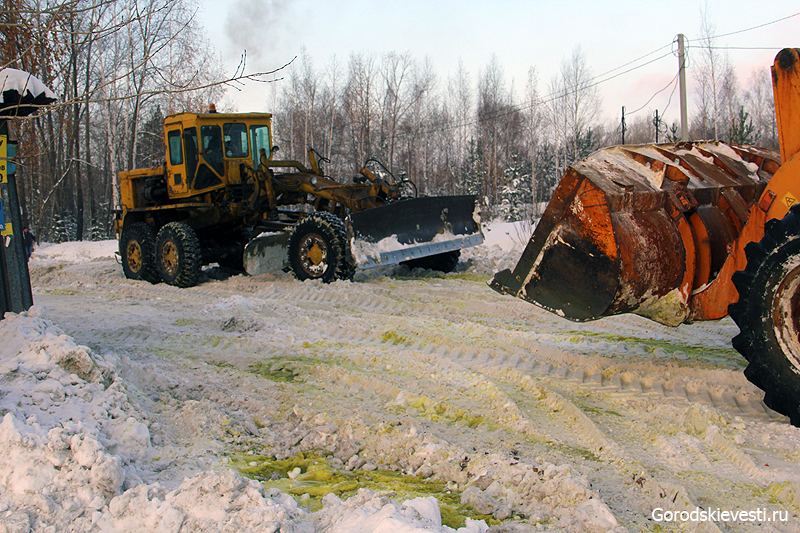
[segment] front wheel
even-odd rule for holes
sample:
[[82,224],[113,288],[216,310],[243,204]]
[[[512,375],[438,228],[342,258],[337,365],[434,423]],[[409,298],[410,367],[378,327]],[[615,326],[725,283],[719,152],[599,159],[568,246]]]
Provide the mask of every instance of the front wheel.
[[185,223],[171,222],[161,228],[158,234],[156,245],[156,261],[161,278],[168,284],[184,288],[196,285],[199,280],[201,262],[201,253],[198,239],[193,229]]
[[351,279],[355,270],[350,257],[346,228],[342,220],[334,214],[325,212],[316,212],[305,216],[294,228],[289,238],[288,250],[290,266],[298,280],[319,279],[326,283],[339,279]]
[[765,392],[764,403],[774,410],[789,417],[793,425],[800,426],[800,205],[793,208],[783,219],[769,221],[765,227],[765,236],[760,242],[748,244],[745,249],[748,263],[746,269],[734,274],[732,280],[739,294],[739,301],[729,306],[729,314],[739,327],[741,332],[733,339],[733,345],[749,362],[745,372],[746,377]]

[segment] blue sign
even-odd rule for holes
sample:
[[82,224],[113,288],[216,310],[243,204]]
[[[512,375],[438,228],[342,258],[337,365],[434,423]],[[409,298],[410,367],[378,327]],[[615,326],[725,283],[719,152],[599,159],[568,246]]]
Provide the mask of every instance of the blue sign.
[[15,141],[7,141],[7,155],[6,153],[7,160],[7,174],[14,174],[16,170],[16,165],[12,160],[17,154],[17,149],[18,143]]

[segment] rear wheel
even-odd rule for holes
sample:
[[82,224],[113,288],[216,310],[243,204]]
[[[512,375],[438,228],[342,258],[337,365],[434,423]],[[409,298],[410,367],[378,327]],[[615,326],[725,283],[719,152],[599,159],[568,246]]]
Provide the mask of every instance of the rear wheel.
[[166,283],[179,287],[190,287],[196,285],[199,279],[201,260],[199,241],[193,229],[185,223],[171,222],[162,227],[158,234],[156,245],[156,261],[159,273]]
[[770,221],[765,228],[765,236],[759,243],[749,243],[745,249],[748,262],[745,270],[734,274],[732,280],[740,295],[739,301],[729,306],[729,313],[741,330],[733,340],[733,345],[749,362],[745,372],[746,377],[765,392],[764,401],[767,406],[789,417],[793,425],[800,426],[800,206],[791,209],[783,219]]
[[130,225],[124,230],[120,239],[120,253],[124,275],[129,279],[142,280],[155,284],[161,280],[155,262],[155,246],[156,238],[155,233],[149,225],[143,222],[138,222]]
[[440,271],[444,273],[448,273],[453,271],[457,265],[460,257],[460,250],[457,250],[443,253],[402,262],[402,263],[410,268],[421,268]]
[[355,269],[350,256],[346,228],[341,219],[332,213],[318,212],[307,215],[299,222],[290,235],[288,248],[289,262],[294,273],[299,280],[314,279],[320,279],[326,283],[339,279],[352,279]]

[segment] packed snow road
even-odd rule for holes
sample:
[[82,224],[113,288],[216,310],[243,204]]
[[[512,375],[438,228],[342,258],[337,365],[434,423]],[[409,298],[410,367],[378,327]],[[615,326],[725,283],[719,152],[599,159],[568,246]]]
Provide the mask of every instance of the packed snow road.
[[[173,489],[200,472],[235,470],[290,494],[309,514],[284,520],[298,531],[369,531],[364,518],[394,502],[395,518],[412,531],[440,531],[439,525],[405,520],[409,507],[396,503],[433,495],[439,500],[444,524],[479,532],[489,525],[492,531],[698,531],[800,531],[800,430],[763,406],[760,392],[742,376],[743,362],[729,344],[737,329],[730,320],[668,328],[630,314],[585,324],[570,323],[519,300],[495,294],[484,283],[501,264],[480,250],[465,254],[458,273],[442,276],[399,270],[358,273],[354,282],[298,282],[289,275],[234,276],[183,289],[126,280],[112,257],[85,260],[33,259],[31,269],[35,303],[45,309],[46,318],[96,355],[119,360],[117,372],[137,419],[148,428],[149,438],[136,458],[122,460],[128,474],[112,503],[142,484]],[[361,525],[348,530],[345,508],[361,512]],[[93,523],[102,525],[107,507],[99,506]],[[192,514],[185,509],[184,532]],[[331,490],[341,498],[320,497]],[[126,516],[124,507],[112,517]]]

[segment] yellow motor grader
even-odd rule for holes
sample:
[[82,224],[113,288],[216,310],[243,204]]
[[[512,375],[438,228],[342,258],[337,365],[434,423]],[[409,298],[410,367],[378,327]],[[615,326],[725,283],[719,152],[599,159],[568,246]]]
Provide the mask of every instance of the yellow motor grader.
[[687,142],[613,147],[600,150],[567,169],[514,270],[497,272],[489,285],[499,292],[520,297],[573,321],[585,321],[630,311],[674,327],[685,322],[720,319],[729,314],[741,330],[732,344],[748,361],[745,376],[765,392],[764,403],[800,426],[800,207],[796,205],[800,196],[800,49],[785,49],[776,56],[772,72],[781,153],[755,147],[709,142]]
[[160,166],[123,172],[119,175],[120,200],[114,223],[125,277],[186,287],[197,285],[202,265],[212,263],[246,270],[250,274],[290,268],[299,279],[320,279],[324,282],[351,278],[357,269],[402,262],[441,270],[454,269],[461,249],[483,242],[474,196],[417,197],[417,187],[406,177],[397,178],[377,160],[370,158],[350,184],[341,183],[325,175],[314,149],[308,151],[310,168],[298,161],[273,158],[278,148],[272,145],[271,113],[217,113],[213,108],[207,113],[184,113],[167,116],[164,122],[166,160]]

